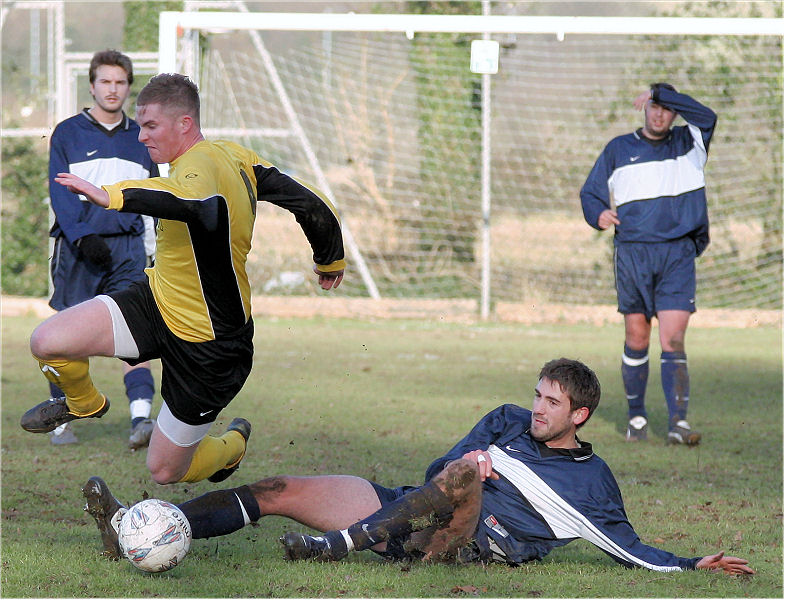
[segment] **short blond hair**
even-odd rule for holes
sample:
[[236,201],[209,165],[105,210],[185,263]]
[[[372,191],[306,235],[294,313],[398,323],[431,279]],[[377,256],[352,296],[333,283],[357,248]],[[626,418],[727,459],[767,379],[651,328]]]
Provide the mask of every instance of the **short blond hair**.
[[137,107],[153,104],[158,104],[168,112],[177,112],[181,114],[186,114],[192,117],[198,126],[200,119],[200,101],[198,88],[194,82],[185,75],[174,73],[162,73],[153,77],[141,90],[136,100]]

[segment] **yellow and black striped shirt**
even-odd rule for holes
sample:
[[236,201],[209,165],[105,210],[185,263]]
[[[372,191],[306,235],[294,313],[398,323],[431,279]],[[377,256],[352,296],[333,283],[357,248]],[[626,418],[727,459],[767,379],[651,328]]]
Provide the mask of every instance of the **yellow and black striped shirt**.
[[250,319],[250,286],[246,270],[247,255],[250,251],[257,201],[266,201],[291,211],[303,230],[312,248],[314,262],[324,273],[345,268],[340,222],[332,204],[317,192],[281,172],[252,151],[232,142],[222,141],[200,141],[171,163],[168,176],[121,182],[103,187],[110,195],[109,209],[144,214],[158,218],[156,262],[147,272],[151,289],[164,320],[174,334],[187,341],[200,342],[229,337]]

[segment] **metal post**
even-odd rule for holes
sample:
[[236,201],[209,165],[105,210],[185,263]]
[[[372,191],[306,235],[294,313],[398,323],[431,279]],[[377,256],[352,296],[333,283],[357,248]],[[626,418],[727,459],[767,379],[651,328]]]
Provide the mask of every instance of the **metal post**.
[[30,54],[29,89],[31,98],[37,95],[37,92],[40,85],[41,68],[40,51],[40,9],[35,8],[30,10],[30,38],[29,42],[30,48]]
[[[490,312],[490,273],[491,263],[490,259],[491,245],[490,227],[491,205],[491,75],[487,73],[482,73],[481,104],[482,128],[481,185],[482,237],[481,288],[481,298],[480,315],[482,320],[488,320]],[[489,0],[482,0],[483,16],[488,16],[490,12],[490,4]],[[482,34],[484,40],[490,40],[490,33],[486,32]]]

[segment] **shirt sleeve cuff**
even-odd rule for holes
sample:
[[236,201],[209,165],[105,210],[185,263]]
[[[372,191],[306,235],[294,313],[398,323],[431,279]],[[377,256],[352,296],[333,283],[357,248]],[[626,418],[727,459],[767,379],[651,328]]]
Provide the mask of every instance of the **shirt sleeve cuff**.
[[111,185],[105,185],[101,188],[109,194],[109,206],[106,208],[110,209],[119,210],[123,208],[124,204],[124,200],[122,190],[115,184]]
[[317,269],[322,272],[327,273],[346,269],[346,264],[345,260],[341,259],[332,263],[328,265],[316,265]]

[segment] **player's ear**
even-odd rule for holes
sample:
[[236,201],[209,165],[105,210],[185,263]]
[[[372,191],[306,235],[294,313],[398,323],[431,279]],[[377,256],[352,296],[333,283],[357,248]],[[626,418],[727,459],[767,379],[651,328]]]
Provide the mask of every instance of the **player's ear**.
[[577,427],[583,423],[588,419],[589,415],[589,407],[580,407],[574,411],[573,418],[573,422]]
[[194,119],[189,115],[185,114],[181,116],[179,121],[182,133],[188,133],[192,128],[194,124]]

